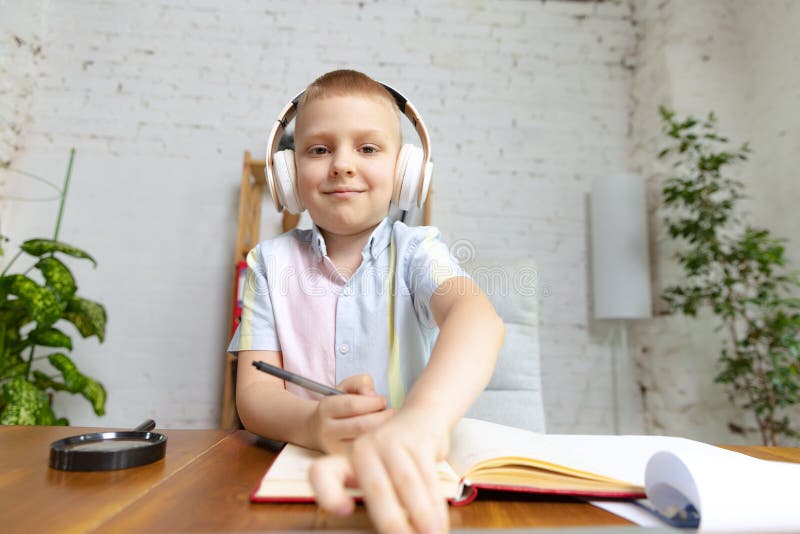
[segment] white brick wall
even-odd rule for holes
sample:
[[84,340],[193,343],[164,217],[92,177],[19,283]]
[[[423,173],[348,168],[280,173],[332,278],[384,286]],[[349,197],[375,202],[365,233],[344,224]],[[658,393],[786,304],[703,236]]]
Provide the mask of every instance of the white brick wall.
[[[240,165],[244,149],[261,157],[268,128],[284,103],[316,76],[335,67],[354,67],[395,86],[415,102],[431,131],[436,163],[433,219],[449,241],[470,239],[481,256],[534,256],[539,263],[543,378],[549,429],[556,432],[611,432],[614,417],[608,325],[590,320],[588,276],[586,202],[594,178],[631,167],[648,176],[657,123],[653,111],[662,100],[696,113],[715,107],[731,132],[746,132],[757,113],[738,119],[740,50],[763,57],[754,68],[766,78],[776,67],[767,59],[779,51],[779,41],[770,40],[770,28],[797,19],[796,6],[760,19],[764,24],[748,30],[732,12],[760,17],[747,3],[635,2],[636,25],[628,2],[427,2],[421,5],[402,1],[270,2],[152,1],[140,7],[120,0],[81,0],[14,2],[0,0],[0,80],[21,79],[21,83],[0,82],[1,158],[60,183],[70,146],[79,149],[61,237],[91,251],[100,260],[99,268],[73,267],[82,292],[107,304],[110,319],[107,343],[80,342],[74,351],[85,370],[101,379],[109,389],[108,416],[96,420],[81,399],[65,401],[73,424],[130,426],[150,416],[166,427],[216,426],[230,294],[229,285]],[[636,360],[648,390],[648,429],[698,435],[727,405],[709,386],[710,379],[687,377],[701,365],[673,341],[680,324],[659,319],[649,324],[647,348],[655,357]],[[2,228],[17,239],[52,233],[56,204],[4,202]],[[797,148],[797,127],[751,85],[752,108],[783,124],[780,131],[764,127],[760,138]],[[37,197],[42,187],[2,175],[7,190]],[[784,195],[788,163],[775,163],[772,186]],[[34,59],[28,47],[14,45],[13,34],[22,31],[43,49]],[[654,362],[669,368],[686,364],[691,371],[662,380]],[[772,93],[798,86],[791,78],[764,83]],[[719,411],[700,416],[698,396]],[[264,227],[275,232],[278,217],[267,211]],[[793,61],[788,49],[779,55],[786,66]]]
[[23,142],[22,135],[31,121],[30,108],[33,100],[34,78],[40,64],[41,50],[42,11],[40,2],[30,2],[23,6],[8,0],[0,0],[0,27],[3,37],[0,41],[0,166],[7,165]]

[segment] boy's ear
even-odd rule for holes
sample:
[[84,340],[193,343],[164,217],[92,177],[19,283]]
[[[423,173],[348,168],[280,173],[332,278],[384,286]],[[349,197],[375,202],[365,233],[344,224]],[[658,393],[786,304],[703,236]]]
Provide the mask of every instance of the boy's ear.
[[273,172],[275,180],[275,187],[279,202],[286,210],[293,214],[299,214],[305,209],[301,201],[297,192],[296,172],[294,151],[288,149],[274,153],[273,158]]

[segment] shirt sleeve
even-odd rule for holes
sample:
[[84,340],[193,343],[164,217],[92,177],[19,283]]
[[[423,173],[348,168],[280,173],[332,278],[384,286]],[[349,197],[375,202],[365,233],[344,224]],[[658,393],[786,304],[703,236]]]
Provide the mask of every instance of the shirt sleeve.
[[448,279],[459,276],[469,277],[457,261],[452,257],[437,228],[433,227],[418,227],[414,229],[419,234],[409,248],[409,259],[406,274],[406,283],[412,295],[415,311],[421,323],[430,328],[436,327],[436,323],[430,306],[430,302],[438,287]]
[[268,257],[268,241],[258,245],[248,253],[247,260],[248,267],[243,291],[241,320],[229,344],[228,351],[235,354],[243,350],[260,350],[281,351],[277,334],[273,309],[271,299],[266,257]]

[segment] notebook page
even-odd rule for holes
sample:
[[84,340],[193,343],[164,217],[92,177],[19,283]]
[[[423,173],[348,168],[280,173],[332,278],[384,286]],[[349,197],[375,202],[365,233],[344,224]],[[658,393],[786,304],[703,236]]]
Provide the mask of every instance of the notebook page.
[[[313,496],[313,489],[308,478],[308,472],[311,464],[315,459],[323,457],[323,453],[307,449],[293,444],[287,443],[262,479],[256,494],[262,496],[294,497]],[[437,464],[437,470],[440,480],[442,493],[446,496],[453,497],[458,495],[459,486],[458,477],[449,464],[443,461]],[[360,496],[360,490],[353,488],[347,488],[348,493],[352,496]]]
[[453,434],[450,454],[448,460],[455,470],[462,475],[477,462],[503,456],[518,456],[533,459],[548,464],[566,467],[566,472],[583,471],[644,486],[644,472],[648,461],[655,453],[664,450],[691,450],[708,448],[717,449],[710,445],[681,438],[662,436],[561,435],[557,434],[542,434],[474,419],[464,418],[457,426]]
[[322,456],[322,453],[287,443],[270,467],[267,473],[262,479],[258,490],[256,494],[260,496],[273,496],[290,497],[309,496],[313,495],[313,490],[308,479],[308,470],[313,460]]

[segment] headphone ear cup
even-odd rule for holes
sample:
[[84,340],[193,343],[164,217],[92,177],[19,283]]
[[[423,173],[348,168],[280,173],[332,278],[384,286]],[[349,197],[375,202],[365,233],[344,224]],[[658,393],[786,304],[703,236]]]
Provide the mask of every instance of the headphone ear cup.
[[293,214],[298,214],[305,210],[297,194],[296,181],[296,171],[293,150],[288,150],[277,151],[273,156],[273,172],[276,179],[276,187],[278,194],[279,200],[283,208]]
[[406,211],[410,209],[416,202],[421,204],[421,200],[418,198],[420,193],[420,183],[426,179],[423,167],[424,154],[422,149],[413,145],[408,144],[404,144],[401,148],[396,166],[395,188],[393,194],[393,203],[402,210]]
[[429,162],[425,166],[424,172],[422,178],[422,184],[417,201],[418,207],[422,208],[427,198],[432,177],[433,169],[433,162]]

